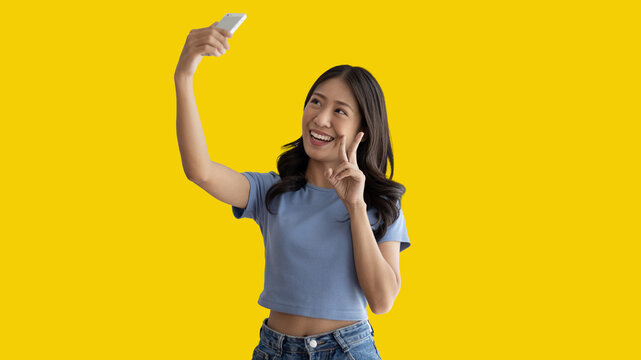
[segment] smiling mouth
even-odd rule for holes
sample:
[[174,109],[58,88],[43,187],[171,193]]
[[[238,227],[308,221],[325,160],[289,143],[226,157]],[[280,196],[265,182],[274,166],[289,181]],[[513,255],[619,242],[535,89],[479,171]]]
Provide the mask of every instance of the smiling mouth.
[[311,137],[315,140],[326,143],[330,142],[334,140],[334,138],[330,136],[326,136],[318,134],[317,134],[311,130],[309,132]]

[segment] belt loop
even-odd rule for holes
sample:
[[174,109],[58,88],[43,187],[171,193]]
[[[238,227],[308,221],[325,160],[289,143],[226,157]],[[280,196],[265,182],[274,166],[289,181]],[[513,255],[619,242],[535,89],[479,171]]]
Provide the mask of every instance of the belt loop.
[[279,333],[278,338],[278,340],[276,346],[276,358],[280,358],[282,355],[282,346],[284,339],[284,335],[280,335]]
[[370,328],[372,338],[374,336],[374,332],[373,327],[370,322],[368,318],[367,321]]
[[[279,334],[278,333],[278,338],[276,346],[276,357],[279,358],[282,356],[282,344],[284,340],[284,336]],[[265,326],[269,326],[267,324],[268,318],[267,318],[263,321],[263,325]],[[261,326],[261,331],[262,331],[262,327]],[[262,332],[261,333],[262,336]]]
[[337,330],[332,333],[335,338],[337,342],[341,347],[343,351],[343,352],[347,354],[349,350],[349,347],[342,337],[341,338],[340,332],[341,331]]
[[263,341],[264,335],[264,330],[266,326],[267,319],[264,319],[262,324],[259,330],[259,337],[260,341]]

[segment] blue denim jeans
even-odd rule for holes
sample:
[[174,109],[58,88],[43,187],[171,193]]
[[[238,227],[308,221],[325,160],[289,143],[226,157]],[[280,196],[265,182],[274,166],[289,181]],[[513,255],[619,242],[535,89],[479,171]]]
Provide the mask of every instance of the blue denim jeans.
[[300,359],[311,360],[339,360],[343,359],[360,360],[381,359],[373,339],[374,331],[368,319],[328,332],[303,337],[286,335],[267,327],[267,317],[263,321],[260,331],[260,342],[253,352],[252,360],[296,360]]

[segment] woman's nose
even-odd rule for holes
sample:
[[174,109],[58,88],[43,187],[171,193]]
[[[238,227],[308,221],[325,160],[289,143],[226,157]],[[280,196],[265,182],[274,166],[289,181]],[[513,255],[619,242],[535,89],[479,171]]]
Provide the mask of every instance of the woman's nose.
[[323,111],[317,115],[314,120],[314,122],[317,126],[322,127],[330,127],[331,123],[331,114],[327,114],[327,111]]

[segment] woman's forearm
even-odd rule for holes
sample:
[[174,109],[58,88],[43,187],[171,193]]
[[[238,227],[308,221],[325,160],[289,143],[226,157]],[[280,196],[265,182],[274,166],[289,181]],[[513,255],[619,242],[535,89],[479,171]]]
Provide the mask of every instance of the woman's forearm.
[[372,311],[376,314],[380,314],[389,311],[399,291],[400,287],[393,269],[382,254],[374,236],[368,217],[365,202],[361,205],[350,206],[348,209],[351,220],[351,228],[355,266],[360,286],[364,293]]
[[193,77],[178,76],[174,75],[177,101],[177,120],[176,124],[178,143],[182,161],[183,169],[187,177],[192,181],[196,181],[202,178],[210,160],[205,138],[196,103],[193,88]]

